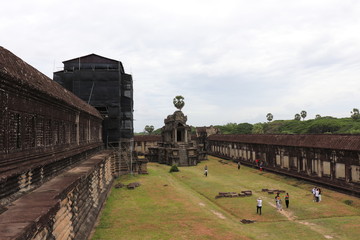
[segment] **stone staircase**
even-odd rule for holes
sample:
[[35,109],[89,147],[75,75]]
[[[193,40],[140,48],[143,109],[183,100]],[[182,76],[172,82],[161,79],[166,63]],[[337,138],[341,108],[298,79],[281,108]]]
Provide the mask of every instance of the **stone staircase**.
[[179,161],[181,166],[187,166],[189,165],[188,160],[187,152],[186,147],[185,145],[179,145]]
[[113,151],[112,166],[113,166],[112,169],[113,174],[120,174],[118,175],[126,174],[130,173],[130,164],[128,160],[128,153],[126,150],[119,147],[118,144],[108,144],[108,147]]

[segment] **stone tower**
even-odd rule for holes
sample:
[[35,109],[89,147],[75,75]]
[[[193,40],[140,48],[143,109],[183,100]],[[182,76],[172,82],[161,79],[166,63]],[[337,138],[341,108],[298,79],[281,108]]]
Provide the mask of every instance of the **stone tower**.
[[[196,141],[192,141],[191,136],[191,127],[186,124],[187,120],[187,116],[185,116],[181,110],[177,110],[172,115],[168,115],[166,119],[164,120],[165,126],[162,127],[162,142],[159,143],[157,147],[149,148],[149,153],[147,156],[150,161],[162,163],[170,165],[185,166],[194,166],[199,162],[198,151],[196,144]],[[183,99],[180,95],[174,98],[174,105],[179,109],[181,109],[184,105]]]

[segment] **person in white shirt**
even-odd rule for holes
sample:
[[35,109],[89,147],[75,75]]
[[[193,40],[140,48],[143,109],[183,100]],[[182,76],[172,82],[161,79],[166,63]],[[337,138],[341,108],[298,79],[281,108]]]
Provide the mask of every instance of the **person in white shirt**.
[[312,190],[313,198],[313,202],[317,201],[316,200],[316,195],[315,197],[316,192],[316,188],[315,186]]
[[262,212],[262,199],[259,197],[257,200],[257,214],[260,214],[261,216]]
[[317,202],[319,202],[319,189],[317,188],[315,192],[316,203]]

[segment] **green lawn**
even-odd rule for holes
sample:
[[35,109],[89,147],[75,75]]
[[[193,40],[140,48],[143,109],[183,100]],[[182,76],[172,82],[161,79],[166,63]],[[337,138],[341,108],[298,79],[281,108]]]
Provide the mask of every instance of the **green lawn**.
[[[313,185],[306,182],[265,172],[243,166],[238,171],[235,163],[221,164],[216,157],[209,157],[209,159],[194,167],[181,167],[178,173],[169,173],[169,166],[152,163],[148,163],[149,175],[133,176],[122,176],[116,182],[126,183],[137,181],[142,185],[134,190],[113,188],[104,208],[92,239],[97,240],[138,239],[264,239],[268,240],[295,239],[359,239],[360,233],[360,199],[328,190],[323,188],[323,201],[319,203],[313,202],[311,192]],[[286,190],[290,195],[290,208],[279,212],[274,206],[274,196],[260,190],[264,188]],[[220,192],[239,192],[243,190],[253,190],[253,196],[238,198],[214,198]],[[256,199],[260,196],[263,200],[263,215],[256,215]],[[240,219],[256,220],[254,224],[241,224]],[[208,166],[209,174],[207,178],[203,174],[204,165]],[[353,200],[352,205],[345,204],[344,200]]]

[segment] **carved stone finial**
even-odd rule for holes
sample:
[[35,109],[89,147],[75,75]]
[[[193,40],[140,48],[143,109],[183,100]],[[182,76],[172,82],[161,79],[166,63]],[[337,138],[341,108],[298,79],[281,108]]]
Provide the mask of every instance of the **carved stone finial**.
[[179,96],[177,96],[173,99],[173,103],[175,107],[181,111],[181,110],[184,106],[185,105],[184,98],[184,96],[183,98],[180,94]]

